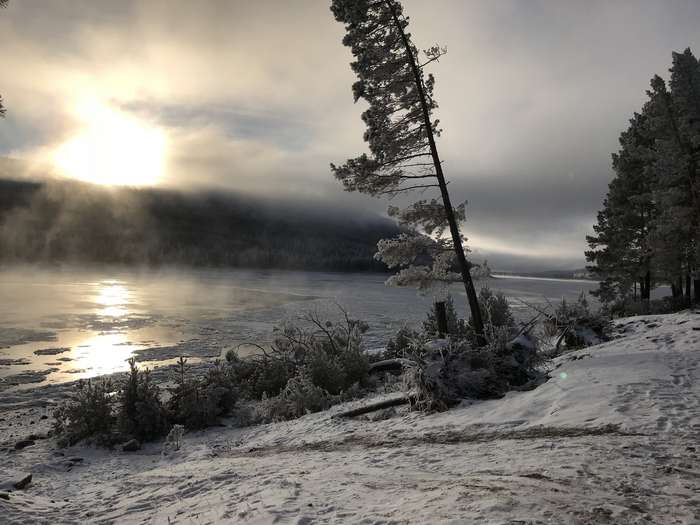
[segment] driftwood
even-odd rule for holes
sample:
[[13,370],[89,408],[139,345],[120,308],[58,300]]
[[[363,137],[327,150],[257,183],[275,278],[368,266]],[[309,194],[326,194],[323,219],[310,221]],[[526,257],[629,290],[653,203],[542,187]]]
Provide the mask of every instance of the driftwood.
[[392,372],[390,373],[400,374],[405,368],[418,366],[416,362],[409,359],[401,358],[396,358],[394,359],[388,359],[372,363],[369,368],[369,373]]
[[378,402],[360,407],[336,414],[332,417],[337,418],[347,418],[365,414],[384,409],[402,405],[409,404],[411,400],[409,395]]

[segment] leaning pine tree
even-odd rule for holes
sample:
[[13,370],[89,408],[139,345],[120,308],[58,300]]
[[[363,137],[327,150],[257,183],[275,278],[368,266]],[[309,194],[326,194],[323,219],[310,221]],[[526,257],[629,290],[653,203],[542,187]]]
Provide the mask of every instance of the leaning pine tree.
[[439,121],[432,119],[432,112],[438,106],[433,98],[434,76],[423,71],[426,65],[439,59],[447,50],[436,45],[425,51],[425,61],[420,63],[419,53],[407,31],[408,20],[399,1],[394,0],[333,0],[331,9],[336,19],[345,24],[346,32],[343,43],[350,48],[356,60],[350,65],[359,78],[353,85],[354,100],[364,99],[370,106],[361,116],[367,127],[364,137],[368,143],[371,155],[364,154],[339,166],[331,164],[332,171],[348,191],[357,191],[374,196],[394,196],[407,191],[439,188],[440,199],[420,200],[404,209],[390,207],[388,213],[409,229],[397,237],[379,241],[377,258],[400,270],[388,283],[401,286],[412,285],[425,289],[436,283],[463,282],[471,311],[472,325],[480,342],[484,343],[484,330],[478,299],[470,272],[471,264],[466,258],[459,222],[465,219],[465,204],[453,208],[435,141],[440,132]]

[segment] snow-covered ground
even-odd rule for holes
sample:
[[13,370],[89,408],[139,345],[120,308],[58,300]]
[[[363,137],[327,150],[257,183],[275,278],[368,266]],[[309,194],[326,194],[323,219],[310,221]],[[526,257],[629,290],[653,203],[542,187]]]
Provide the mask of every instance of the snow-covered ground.
[[163,458],[160,444],[152,444],[135,453],[113,452],[82,447],[58,450],[46,439],[15,452],[13,446],[19,439],[46,429],[50,419],[40,419],[43,409],[19,404],[4,412],[0,401],[0,437],[7,447],[0,452],[0,484],[14,472],[32,472],[33,480],[27,487],[0,499],[0,522],[5,523],[362,523],[643,523],[666,524],[700,522],[700,313],[686,312],[672,315],[639,317],[618,321],[619,339],[555,359],[552,379],[532,392],[514,392],[499,400],[465,404],[448,412],[430,415],[400,412],[385,419],[336,419],[331,416],[346,406],[285,423],[239,429],[227,426],[185,436],[183,450]]

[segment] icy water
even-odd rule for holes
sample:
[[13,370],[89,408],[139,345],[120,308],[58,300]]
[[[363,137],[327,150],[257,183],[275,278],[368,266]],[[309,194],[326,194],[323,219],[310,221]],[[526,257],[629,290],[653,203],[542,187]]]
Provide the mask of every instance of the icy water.
[[[193,360],[216,357],[235,347],[245,353],[247,343],[265,344],[271,341],[273,327],[286,319],[293,319],[310,310],[329,316],[339,315],[339,304],[353,317],[368,321],[370,328],[367,337],[368,348],[384,347],[387,336],[406,323],[418,323],[424,318],[433,298],[418,296],[414,290],[390,288],[384,285],[385,274],[365,274],[234,270],[205,270],[128,272],[124,270],[79,271],[75,270],[0,270],[0,391],[25,385],[68,381],[127,369],[126,359],[133,357],[148,367],[171,362],[182,354]],[[556,303],[562,299],[575,300],[579,294],[595,288],[596,284],[588,281],[502,277],[483,283],[506,294],[518,317],[531,315],[523,302],[530,304]],[[463,290],[456,286],[452,290],[458,309],[467,310]]]

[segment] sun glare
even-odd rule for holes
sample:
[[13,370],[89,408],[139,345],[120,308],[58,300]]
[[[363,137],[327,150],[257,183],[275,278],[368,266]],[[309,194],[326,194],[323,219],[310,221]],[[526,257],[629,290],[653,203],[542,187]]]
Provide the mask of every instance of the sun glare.
[[128,341],[128,334],[116,332],[107,332],[97,334],[85,340],[76,348],[74,356],[74,364],[76,368],[84,370],[82,376],[87,377],[112,373],[116,371],[125,369],[127,359],[131,357],[134,349]]
[[157,184],[161,180],[163,173],[167,141],[165,131],[96,100],[86,99],[76,104],[75,113],[84,126],[77,134],[55,150],[52,157],[53,164],[65,175],[88,182],[109,185],[123,185],[140,186]]
[[131,294],[127,288],[116,281],[104,281],[99,284],[99,288],[95,299],[100,308],[96,311],[100,315],[110,317],[120,317],[125,315],[129,312],[128,307],[130,302]]

